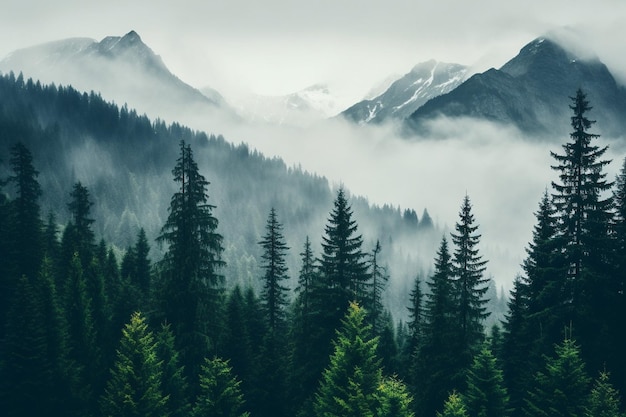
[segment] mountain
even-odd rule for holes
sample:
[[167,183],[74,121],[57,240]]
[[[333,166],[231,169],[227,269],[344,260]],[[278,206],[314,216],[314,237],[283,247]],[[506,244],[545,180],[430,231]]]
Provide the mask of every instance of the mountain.
[[80,91],[95,91],[121,105],[125,103],[130,107],[153,118],[190,123],[199,114],[235,118],[235,114],[223,99],[219,100],[219,94],[209,97],[182,81],[170,72],[160,57],[149,48],[134,30],[121,37],[113,36],[106,37],[99,42],[86,38],[65,39],[15,51],[0,61],[0,69],[3,73],[22,72],[25,77],[48,83],[71,85]]
[[238,113],[243,119],[253,122],[269,123],[273,124],[305,127],[319,121],[336,115],[341,109],[337,98],[327,84],[316,84],[296,92],[281,96],[270,96],[254,94],[241,94],[236,97],[228,98]]
[[549,38],[541,37],[524,46],[517,55],[499,69],[493,69],[474,75],[450,92],[430,100],[412,114],[407,120],[410,130],[423,132],[428,129],[426,122],[439,116],[454,117],[473,117],[516,126],[523,132],[535,135],[561,134],[569,129],[571,96],[580,88],[587,93],[587,97],[593,107],[591,115],[599,120],[595,130],[609,136],[622,133],[626,127],[626,89],[618,84],[606,66],[596,57],[588,57],[575,53]]
[[[60,229],[70,220],[67,205],[73,184],[80,181],[90,192],[95,233],[122,251],[133,243],[140,227],[144,228],[152,246],[152,259],[160,259],[162,248],[153,243],[167,217],[170,200],[177,187],[171,173],[178,157],[178,145],[181,139],[192,146],[199,169],[209,182],[209,203],[216,206],[214,213],[219,221],[218,232],[224,236],[224,259],[227,265],[224,273],[230,285],[260,287],[262,252],[259,243],[265,233],[266,220],[271,208],[275,208],[290,250],[287,259],[293,287],[300,267],[300,253],[307,235],[317,252],[336,192],[325,178],[288,166],[279,157],[268,158],[244,144],[232,145],[222,137],[198,132],[177,123],[167,124],[161,120],[153,121],[131,109],[106,102],[99,94],[84,94],[71,87],[47,85],[9,73],[0,77],[0,180],[12,174],[9,167],[9,149],[19,141],[31,150],[39,181],[44,192],[41,198],[42,214],[55,213]],[[400,211],[398,207],[370,205],[365,198],[352,196],[350,202],[365,242],[364,251],[370,251],[377,240],[383,241],[384,261],[390,265],[390,308],[398,319],[406,316],[406,295],[417,270],[427,270],[434,253],[435,243],[440,234],[427,212],[419,220],[414,210]],[[11,186],[0,181],[0,197],[13,191]]]
[[374,98],[359,102],[341,113],[342,117],[357,123],[379,123],[390,118],[404,119],[430,99],[449,92],[459,85],[466,78],[468,68],[462,65],[439,62],[431,60],[417,65],[408,73],[394,82],[381,94]]

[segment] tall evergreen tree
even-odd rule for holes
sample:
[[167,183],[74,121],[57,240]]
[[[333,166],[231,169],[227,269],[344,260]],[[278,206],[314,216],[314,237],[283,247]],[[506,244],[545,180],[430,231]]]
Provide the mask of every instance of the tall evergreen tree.
[[288,288],[282,283],[288,279],[288,271],[285,258],[289,248],[285,242],[282,232],[282,226],[277,218],[276,211],[273,207],[269,215],[266,226],[266,234],[259,243],[263,250],[261,257],[263,261],[262,267],[265,272],[263,278],[263,285],[261,298],[266,315],[268,327],[271,332],[278,333],[284,331],[285,323],[285,307],[287,304],[287,294]]
[[432,416],[442,405],[451,391],[461,386],[463,377],[463,364],[460,362],[458,328],[456,320],[457,315],[457,305],[452,261],[445,235],[442,240],[435,259],[435,271],[427,283],[430,291],[426,295],[424,303],[424,324],[423,339],[415,353],[415,358],[411,372],[416,402],[416,414],[420,416]]
[[192,412],[192,417],[202,417],[206,416],[223,417],[248,417],[249,413],[244,411],[245,403],[240,387],[240,382],[233,376],[228,362],[218,358],[212,360],[206,359],[201,368],[201,373],[199,378],[200,384],[200,391]]
[[180,146],[180,155],[173,170],[174,181],[179,184],[179,188],[171,199],[168,217],[157,240],[168,245],[162,264],[162,286],[160,296],[161,311],[167,321],[171,323],[180,349],[181,358],[190,382],[195,381],[199,372],[199,367],[206,356],[217,335],[218,315],[223,277],[218,273],[223,264],[221,259],[222,247],[222,236],[217,233],[218,220],[211,214],[215,206],[208,203],[207,187],[209,183],[199,171],[190,146],[181,141]]
[[567,339],[562,343],[556,346],[556,357],[548,357],[544,369],[536,374],[534,388],[528,394],[523,411],[527,417],[577,417],[584,416],[588,410],[587,408],[590,380],[585,370],[585,365],[580,355],[580,350],[573,340]]
[[613,197],[604,195],[612,186],[603,170],[611,162],[603,158],[608,147],[594,144],[599,135],[588,132],[595,122],[587,118],[591,108],[585,94],[579,89],[572,98],[572,109],[570,141],[563,145],[563,154],[551,153],[557,164],[551,167],[559,173],[559,181],[551,183],[555,192],[553,196],[558,218],[557,229],[557,241],[564,258],[566,270],[562,279],[565,283],[566,292],[562,301],[572,308],[562,320],[564,326],[572,319],[579,343],[584,347],[585,361],[594,368],[600,369],[603,363],[613,366],[617,352],[607,352],[607,347],[614,346],[613,339],[615,334],[622,333],[621,318],[616,315],[619,296],[619,281],[614,274],[613,241],[609,233],[612,220]]
[[169,324],[163,324],[155,336],[156,344],[156,353],[158,361],[162,362],[161,389],[162,395],[168,398],[166,406],[166,414],[172,417],[187,417],[191,411],[189,400],[189,387],[184,373],[184,369],[180,362],[179,355],[175,345],[175,337]]
[[151,289],[151,262],[149,256],[150,249],[144,228],[141,228],[138,233],[134,247],[135,261],[135,271],[134,281],[140,292],[143,301],[146,302],[149,296]]
[[376,414],[377,417],[413,417],[414,414],[412,410],[412,398],[409,393],[405,384],[392,376],[391,378],[384,378],[382,383],[379,388],[381,400],[381,404]]
[[472,358],[484,336],[483,322],[489,315],[485,306],[488,301],[484,297],[488,287],[488,279],[483,276],[486,262],[479,253],[478,247],[481,235],[477,233],[478,225],[474,225],[475,221],[469,197],[465,195],[459,215],[459,220],[455,225],[455,233],[451,234],[452,240],[456,247],[453,256],[453,271],[455,278],[456,293],[458,298],[458,325],[460,330],[461,356],[466,361],[466,365],[470,364]]
[[[317,270],[310,240],[307,235],[303,250],[300,254],[301,258],[301,266],[298,278],[298,284],[296,288],[296,296],[292,308],[290,334],[290,369],[288,378],[289,384],[289,396],[291,400],[289,406],[291,413],[295,414],[304,408],[311,409],[310,397],[316,388],[320,372],[319,365],[311,366],[311,358],[317,358],[321,364],[322,359],[315,346],[316,338],[313,334],[312,321],[315,315],[312,300],[314,288],[318,285],[318,281],[320,276]],[[306,415],[311,412],[302,412]]]
[[323,238],[322,246],[323,252],[320,261],[320,271],[322,275],[324,289],[328,291],[329,310],[333,311],[333,320],[327,324],[337,328],[342,318],[340,311],[344,311],[351,301],[362,301],[365,297],[365,285],[369,278],[365,256],[361,248],[363,241],[362,235],[357,234],[358,228],[356,221],[352,219],[352,210],[343,189],[339,189],[333,208],[330,214]]
[[64,234],[64,240],[67,240],[65,247],[65,254],[71,262],[71,258],[76,251],[79,255],[79,258],[84,269],[90,263],[95,247],[95,235],[91,227],[95,221],[91,216],[91,208],[94,204],[90,199],[90,194],[88,189],[79,182],[74,185],[70,195],[70,201],[67,205],[71,215],[71,222],[66,228]]
[[408,341],[406,345],[404,355],[408,358],[416,353],[416,349],[421,345],[424,332],[425,321],[424,314],[424,297],[421,286],[421,280],[419,276],[415,277],[413,288],[410,293],[410,300],[408,308],[409,314],[408,328],[409,332]]
[[368,312],[369,319],[372,325],[373,334],[377,335],[381,333],[384,324],[382,320],[382,316],[384,311],[383,300],[383,295],[389,279],[387,269],[381,264],[379,255],[382,249],[379,241],[377,240],[375,247],[369,257],[370,281],[370,294],[366,298],[367,303],[364,303],[364,306]]
[[496,359],[488,348],[485,347],[475,356],[474,361],[467,374],[467,386],[463,398],[468,410],[469,416],[486,417],[504,417],[508,415],[508,402],[509,398],[504,384],[502,372],[498,367]]
[[15,212],[15,235],[14,250],[16,254],[17,272],[18,276],[25,275],[33,280],[38,272],[43,253],[42,236],[42,224],[40,214],[39,198],[43,194],[37,178],[40,173],[34,168],[32,154],[21,142],[11,147],[11,157],[9,161],[12,172],[7,181],[13,184],[16,191],[16,197],[12,202]]
[[371,326],[366,324],[365,311],[356,304],[351,304],[347,315],[334,343],[334,352],[330,359],[330,364],[324,372],[320,386],[315,398],[314,408],[316,417],[352,417],[373,416],[379,405],[377,392],[382,381],[382,374],[379,360],[376,355],[378,337],[371,338]]
[[44,415],[50,410],[49,396],[54,385],[54,364],[48,360],[47,351],[46,331],[38,297],[29,280],[26,276],[22,276],[18,281],[7,317],[6,334],[3,341],[2,352],[3,360],[0,364],[1,377],[0,388],[0,409],[8,416],[17,416]]
[[138,416],[165,417],[169,416],[167,407],[168,397],[162,393],[161,387],[162,369],[162,362],[157,355],[157,345],[145,319],[140,313],[134,313],[131,317],[130,322],[125,326],[114,366],[111,370],[111,375],[101,401],[102,415],[111,417]]
[[[615,285],[617,289],[617,295],[615,303],[614,314],[618,317],[626,317],[626,157],[616,180],[613,194],[615,207],[614,231],[615,239]],[[612,373],[619,389],[622,392],[626,391],[626,356],[619,353],[615,355],[615,363],[612,368]],[[615,336],[614,352],[626,352],[626,334],[619,332]]]
[[590,394],[588,411],[585,417],[621,417],[624,415],[620,413],[620,398],[619,393],[612,385],[609,379],[609,374],[606,372],[601,372],[598,378],[595,380],[594,385]]
[[444,404],[442,412],[437,412],[437,417],[467,417],[469,416],[465,405],[461,396],[454,391],[447,399]]

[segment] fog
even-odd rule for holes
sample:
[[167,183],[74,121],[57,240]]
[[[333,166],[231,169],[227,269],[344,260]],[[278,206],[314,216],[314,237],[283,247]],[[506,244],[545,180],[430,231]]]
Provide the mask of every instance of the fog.
[[[365,196],[371,203],[379,205],[387,204],[416,210],[419,216],[426,207],[437,226],[448,231],[453,230],[463,197],[467,194],[472,202],[474,215],[482,235],[480,251],[489,262],[487,274],[495,280],[498,288],[510,289],[514,277],[521,272],[520,264],[525,256],[525,249],[531,239],[538,203],[545,190],[551,191],[551,181],[558,180],[557,173],[549,167],[554,163],[549,151],[562,152],[561,144],[569,140],[569,132],[546,139],[526,137],[514,128],[472,119],[440,119],[433,121],[427,130],[436,133],[429,137],[407,137],[399,134],[398,126],[391,124],[380,126],[357,126],[334,118],[309,128],[284,127],[258,124],[221,125],[220,131],[231,143],[245,142],[268,156],[278,156],[287,163],[325,176],[335,185],[343,184],[354,196]],[[601,138],[601,144],[610,144],[607,158],[615,160],[607,169],[609,181],[614,179],[624,157],[623,140]],[[211,131],[211,121],[198,122],[197,127]]]

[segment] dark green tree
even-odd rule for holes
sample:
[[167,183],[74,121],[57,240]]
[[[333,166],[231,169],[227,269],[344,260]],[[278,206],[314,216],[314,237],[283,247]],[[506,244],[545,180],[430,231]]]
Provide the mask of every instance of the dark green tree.
[[462,397],[470,416],[483,417],[504,417],[508,415],[508,395],[504,382],[502,372],[498,367],[496,359],[490,350],[485,346],[475,357],[473,363],[467,373],[467,377],[466,390]]
[[599,376],[595,381],[590,395],[588,411],[585,417],[621,417],[624,415],[620,413],[620,398],[619,393],[612,385],[609,379],[609,374],[606,372],[601,372]]
[[[319,284],[319,277],[309,237],[307,235],[301,257],[301,266],[298,278],[298,284],[296,288],[296,296],[292,307],[290,325],[290,369],[288,377],[289,395],[291,400],[289,405],[290,411],[294,415],[299,411],[312,408],[310,398],[317,386],[321,370],[318,365],[311,367],[311,358],[315,357],[321,364],[322,359],[315,346],[316,338],[312,331],[313,327],[312,322],[315,316],[312,300],[313,289]],[[313,412],[302,412],[307,415]]]
[[578,417],[586,415],[590,385],[590,379],[585,370],[585,365],[580,355],[580,350],[573,340],[567,339],[562,343],[556,346],[556,356],[547,358],[544,370],[538,372],[535,376],[534,388],[528,392],[523,411],[527,417]]
[[217,334],[223,277],[218,273],[223,264],[221,259],[222,247],[222,236],[217,233],[218,220],[213,215],[214,206],[208,203],[207,187],[209,183],[199,171],[190,146],[181,141],[180,146],[180,155],[172,172],[176,183],[180,186],[171,199],[168,218],[162,229],[157,241],[168,245],[161,266],[160,310],[164,319],[171,323],[180,350],[182,362],[185,367],[189,381],[193,385],[199,373],[199,367],[216,340]]
[[339,189],[336,199],[325,229],[325,234],[322,239],[322,255],[319,261],[319,278],[312,287],[311,296],[311,333],[313,339],[311,343],[311,355],[309,359],[310,374],[319,376],[328,362],[335,330],[340,327],[343,316],[351,301],[363,300],[366,294],[366,285],[369,280],[365,255],[362,251],[362,235],[358,234],[358,225],[352,217],[353,213],[343,189]]
[[163,396],[168,398],[166,406],[166,414],[172,417],[188,417],[191,410],[189,400],[189,388],[175,343],[175,337],[169,324],[162,324],[161,328],[155,337],[156,343],[156,353],[158,361],[162,362],[161,389]]
[[432,416],[442,405],[451,391],[461,386],[464,376],[462,372],[464,367],[459,358],[459,347],[460,341],[458,336],[459,328],[457,324],[457,305],[452,262],[447,240],[444,235],[435,259],[435,271],[426,284],[430,291],[426,293],[424,304],[424,314],[423,339],[415,353],[415,357],[411,371],[411,381],[414,388],[414,396],[416,400],[416,413],[421,416]]
[[157,357],[157,345],[145,319],[140,313],[134,313],[131,317],[129,323],[125,326],[117,353],[117,357],[111,372],[101,403],[102,415],[111,417],[140,416],[168,417],[167,405],[169,396],[163,395],[161,388],[162,370],[163,362]]
[[483,321],[490,315],[486,310],[486,303],[489,301],[484,298],[488,288],[488,279],[483,276],[486,262],[479,253],[478,247],[481,235],[477,233],[478,227],[475,222],[469,197],[465,195],[459,215],[459,220],[455,225],[455,233],[451,234],[455,249],[452,262],[455,281],[455,291],[457,295],[458,321],[461,348],[459,354],[465,362],[465,366],[469,365],[472,357],[479,347],[484,337],[484,330]]
[[375,415],[378,417],[413,417],[414,415],[412,408],[412,399],[405,384],[394,377],[383,378],[383,381],[379,388],[380,406]]
[[135,259],[135,271],[134,281],[139,289],[143,299],[145,300],[151,292],[151,262],[149,256],[150,248],[145,231],[142,227],[138,233],[134,249]]
[[373,416],[380,405],[378,393],[382,380],[382,374],[379,360],[376,355],[378,338],[371,336],[371,326],[366,324],[365,310],[355,304],[351,304],[341,329],[337,334],[337,338],[334,342],[334,351],[330,359],[330,364],[323,374],[321,384],[315,397],[314,408],[316,417],[352,417]]
[[192,417],[203,417],[207,416],[222,417],[248,417],[249,413],[244,410],[245,403],[243,395],[240,388],[240,382],[233,376],[228,362],[218,358],[212,360],[206,359],[201,368],[201,373],[199,378],[200,384],[200,391],[192,412]]
[[98,385],[101,371],[98,367],[101,363],[101,354],[100,347],[96,341],[96,330],[94,324],[92,302],[87,292],[87,286],[79,255],[75,254],[71,262],[63,306],[68,327],[68,338],[70,359],[76,363],[77,375],[77,396],[81,404],[79,407],[94,407],[94,385]]
[[70,194],[70,201],[67,205],[71,215],[71,222],[67,226],[64,232],[64,254],[70,263],[74,253],[78,253],[83,269],[88,265],[95,249],[95,235],[91,227],[95,221],[91,216],[91,208],[94,204],[90,199],[90,194],[88,189],[78,181],[74,186]]
[[3,360],[0,364],[1,375],[0,392],[0,399],[5,415],[10,416],[46,415],[50,408],[49,396],[54,386],[54,364],[49,361],[47,350],[46,330],[44,326],[44,318],[37,294],[27,277],[23,276],[18,281],[7,317],[6,329],[2,349]]
[[466,407],[463,401],[461,396],[455,392],[451,393],[443,405],[443,412],[437,412],[437,417],[468,417],[469,415]]
[[34,168],[32,154],[21,142],[11,148],[11,157],[9,161],[12,172],[7,181],[15,186],[16,196],[12,203],[15,213],[14,221],[15,235],[14,250],[16,254],[17,276],[25,275],[33,280],[38,272],[43,253],[42,230],[42,224],[40,213],[39,198],[43,194],[37,178],[40,173]]
[[279,333],[284,332],[285,328],[285,307],[287,304],[287,294],[288,288],[283,284],[289,277],[285,259],[289,248],[285,242],[282,232],[282,224],[277,220],[276,210],[272,207],[266,225],[266,234],[259,243],[263,250],[261,257],[263,261],[262,268],[264,271],[261,299],[266,316],[268,329],[280,337]]
[[256,352],[257,346],[253,344],[250,333],[250,318],[247,314],[248,312],[245,299],[238,284],[230,293],[226,304],[224,338],[222,345],[222,355],[229,360],[233,373],[242,381],[241,388],[246,398],[249,398],[253,383],[252,372],[254,364],[258,362],[257,359],[258,352]]
[[369,265],[370,287],[369,296],[365,296],[367,301],[364,306],[368,312],[368,318],[372,325],[373,334],[377,335],[381,332],[384,325],[382,316],[384,311],[383,300],[383,295],[389,280],[389,276],[386,268],[381,264],[379,255],[382,249],[378,239],[375,246],[369,257]]
[[416,353],[416,351],[422,342],[424,331],[425,322],[424,311],[424,297],[421,286],[422,284],[419,275],[414,280],[413,288],[410,293],[410,300],[408,308],[409,314],[408,328],[409,332],[408,339],[403,354],[407,359]]
[[616,334],[621,333],[623,318],[617,315],[620,296],[619,280],[614,273],[613,242],[611,234],[613,196],[607,194],[613,184],[607,181],[604,169],[611,162],[603,158],[608,147],[595,145],[595,140],[600,136],[589,132],[595,122],[587,118],[591,108],[585,94],[579,89],[572,98],[572,111],[570,141],[563,144],[563,154],[551,153],[557,164],[551,167],[559,174],[559,181],[552,183],[554,191],[553,199],[557,212],[557,242],[564,257],[565,267],[562,279],[566,290],[561,301],[570,307],[560,322],[563,326],[572,321],[579,342],[583,348],[585,362],[595,369],[600,369],[605,362],[610,368],[618,360],[614,357],[624,352],[610,352]]
[[[615,236],[615,284],[618,295],[614,312],[617,317],[626,317],[626,157],[616,180],[613,194],[615,206],[614,232]],[[612,371],[615,381],[623,381],[616,384],[623,393],[626,388],[626,355],[620,354],[616,354]],[[626,352],[626,335],[620,332],[620,337],[616,337],[614,347],[615,352]]]
[[358,225],[352,218],[352,210],[346,198],[344,190],[340,189],[335,200],[333,209],[330,214],[323,238],[322,247],[323,252],[320,261],[320,271],[322,275],[324,290],[328,292],[327,302],[332,313],[332,320],[327,323],[332,328],[338,328],[342,318],[341,312],[345,310],[351,301],[360,301],[366,298],[366,284],[369,280],[365,255],[361,249],[363,240],[362,235],[358,234]]
[[508,311],[505,317],[501,356],[503,365],[503,374],[510,397],[510,404],[513,416],[521,415],[521,408],[532,377],[534,374],[533,369],[538,366],[533,361],[527,360],[533,351],[533,345],[534,335],[529,334],[528,317],[528,285],[521,276],[516,276],[508,303]]

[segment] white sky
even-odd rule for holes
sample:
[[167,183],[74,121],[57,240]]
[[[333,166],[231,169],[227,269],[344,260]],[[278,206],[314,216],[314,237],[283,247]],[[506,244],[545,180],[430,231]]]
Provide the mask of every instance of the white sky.
[[415,0],[180,0],[113,0],[98,2],[80,0],[4,0],[0,12],[0,58],[15,49],[69,37],[87,37],[99,40],[108,35],[120,36],[134,29],[177,76],[196,87],[211,86],[222,92],[249,90],[262,94],[283,94],[296,91],[318,82],[330,83],[340,93],[356,100],[389,75],[407,73],[413,65],[431,58],[475,66],[480,70],[500,66],[529,41],[556,27],[569,27],[578,31],[608,65],[625,75],[626,0],[475,0],[471,2],[456,0],[423,1]]

